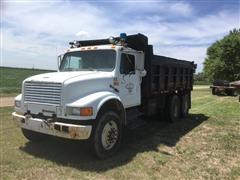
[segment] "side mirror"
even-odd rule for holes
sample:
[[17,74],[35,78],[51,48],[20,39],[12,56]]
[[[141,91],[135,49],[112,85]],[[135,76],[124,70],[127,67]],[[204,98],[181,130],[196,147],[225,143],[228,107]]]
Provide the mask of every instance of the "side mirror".
[[145,70],[140,70],[140,75],[141,77],[145,77],[147,75],[147,71],[144,69]]
[[62,63],[63,54],[62,54],[60,55],[59,55],[57,59],[58,63],[58,71],[60,69],[61,61]]

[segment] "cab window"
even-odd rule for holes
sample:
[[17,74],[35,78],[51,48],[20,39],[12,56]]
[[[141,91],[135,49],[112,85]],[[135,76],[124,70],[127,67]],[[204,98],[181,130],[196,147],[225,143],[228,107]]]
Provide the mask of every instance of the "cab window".
[[120,72],[122,74],[135,74],[135,56],[130,54],[127,54],[123,53],[122,55],[121,53],[121,57]]

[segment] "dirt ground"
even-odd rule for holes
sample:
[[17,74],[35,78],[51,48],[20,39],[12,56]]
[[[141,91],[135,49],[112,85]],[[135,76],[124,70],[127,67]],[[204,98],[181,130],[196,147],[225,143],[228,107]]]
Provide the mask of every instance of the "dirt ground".
[[13,106],[14,106],[14,97],[0,97],[0,107]]

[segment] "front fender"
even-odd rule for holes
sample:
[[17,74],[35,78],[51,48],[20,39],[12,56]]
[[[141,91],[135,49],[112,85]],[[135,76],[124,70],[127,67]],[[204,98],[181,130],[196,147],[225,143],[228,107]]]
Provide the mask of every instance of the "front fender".
[[111,99],[115,99],[121,102],[120,97],[113,93],[108,91],[104,91],[102,92],[98,92],[91,94],[90,94],[79,99],[73,102],[66,105],[66,106],[75,107],[93,107],[93,116],[89,117],[86,118],[91,119],[96,119],[97,114],[100,109],[104,103]]

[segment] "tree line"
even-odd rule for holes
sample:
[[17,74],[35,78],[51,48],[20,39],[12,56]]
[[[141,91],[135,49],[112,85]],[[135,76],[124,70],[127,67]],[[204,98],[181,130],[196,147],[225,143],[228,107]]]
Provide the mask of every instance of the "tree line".
[[218,40],[211,45],[207,50],[207,57],[205,58],[203,72],[196,74],[195,74],[194,78],[195,82],[203,82],[210,83],[215,80],[218,79],[231,81],[240,80],[240,29],[234,29],[230,31],[228,35],[224,36],[221,40]]

